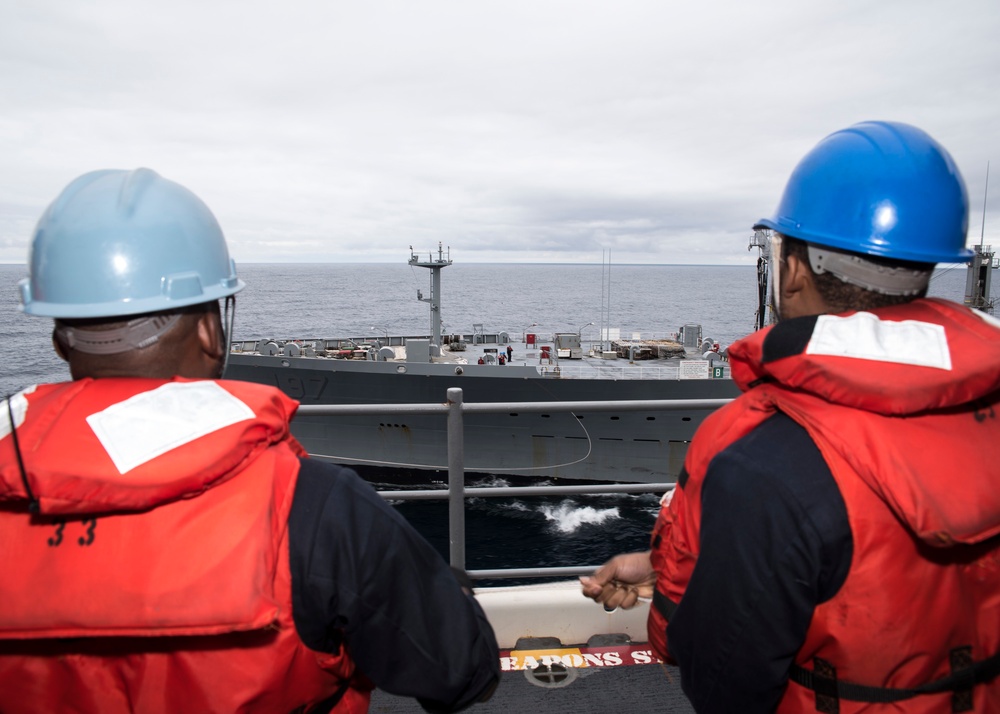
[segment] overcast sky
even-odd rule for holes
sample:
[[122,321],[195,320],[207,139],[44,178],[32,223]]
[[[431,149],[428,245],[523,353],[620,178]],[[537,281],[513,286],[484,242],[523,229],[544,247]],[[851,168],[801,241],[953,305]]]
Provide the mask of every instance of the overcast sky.
[[201,195],[219,218],[236,262],[406,262],[410,246],[423,253],[443,242],[457,262],[601,262],[605,250],[615,263],[750,264],[750,225],[775,207],[785,180],[799,158],[824,135],[866,118],[901,120],[923,127],[953,153],[966,179],[971,199],[970,242],[979,243],[988,160],[994,185],[986,212],[986,243],[1000,244],[1000,2],[996,0],[680,1],[494,1],[178,0],[0,0],[0,262],[24,262],[33,226],[45,207],[72,178],[91,169],[149,167]]

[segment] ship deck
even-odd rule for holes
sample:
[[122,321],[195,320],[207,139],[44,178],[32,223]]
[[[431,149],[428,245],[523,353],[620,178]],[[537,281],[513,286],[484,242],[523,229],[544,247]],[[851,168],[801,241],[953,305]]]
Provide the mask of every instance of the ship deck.
[[729,378],[729,365],[720,354],[710,354],[706,360],[699,349],[686,348],[674,340],[636,335],[632,338],[578,343],[578,347],[568,348],[555,337],[547,340],[537,335],[531,342],[511,341],[505,333],[478,334],[452,335],[441,348],[439,355],[422,357],[407,354],[407,345],[430,340],[427,336],[387,336],[376,339],[365,337],[241,340],[232,343],[232,354],[269,358],[278,363],[289,358],[307,358],[335,364],[340,368],[365,368],[405,364],[409,370],[428,364],[431,370],[460,367],[470,376],[519,377],[540,375],[558,379],[663,380]]
[[[694,709],[681,690],[679,670],[675,667],[657,664],[601,668],[581,668],[575,671],[571,683],[559,686],[546,686],[532,681],[524,671],[511,671],[502,673],[500,684],[490,700],[467,710],[474,714],[507,714],[511,712],[533,712],[585,714],[589,712],[636,712],[659,711],[675,714],[693,714]],[[415,700],[376,690],[373,694],[370,712],[393,713],[425,712]]]
[[[674,479],[698,424],[723,400],[735,397],[739,390],[729,375],[729,364],[721,359],[637,359],[630,343],[626,358],[595,345],[552,342],[506,342],[506,334],[476,335],[459,350],[451,340],[439,355],[431,356],[430,341],[425,337],[383,339],[372,344],[350,339],[233,342],[226,377],[275,386],[302,405],[292,425],[293,434],[313,456],[340,463],[428,470],[448,468],[446,420],[435,414],[413,414],[406,406],[444,404],[449,388],[461,388],[464,404],[506,403],[511,408],[489,412],[481,406],[465,420],[465,468],[470,472],[608,481],[663,482]],[[321,409],[379,405],[407,405],[381,415],[372,412],[331,415]],[[612,406],[572,414],[551,408],[559,402],[596,403]],[[671,402],[641,409],[636,402]],[[400,360],[405,341],[408,360]]]
[[[500,648],[501,682],[490,700],[471,709],[477,712],[566,712],[653,711],[690,712],[694,710],[680,688],[680,670],[657,661],[645,639],[649,605],[644,599],[633,609],[608,611],[583,596],[576,579],[543,584],[476,589],[476,597],[492,625]],[[371,712],[422,712],[417,701],[378,690],[373,695]],[[586,644],[566,645],[562,642],[578,642]]]

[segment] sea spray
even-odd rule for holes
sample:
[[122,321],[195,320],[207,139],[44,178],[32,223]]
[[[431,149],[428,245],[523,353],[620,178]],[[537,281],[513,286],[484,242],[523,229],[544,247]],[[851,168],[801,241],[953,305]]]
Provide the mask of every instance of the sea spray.
[[570,500],[566,500],[556,506],[544,505],[538,510],[562,533],[575,533],[582,527],[586,525],[603,525],[611,520],[620,518],[620,513],[617,507],[599,509],[589,506],[580,507]]

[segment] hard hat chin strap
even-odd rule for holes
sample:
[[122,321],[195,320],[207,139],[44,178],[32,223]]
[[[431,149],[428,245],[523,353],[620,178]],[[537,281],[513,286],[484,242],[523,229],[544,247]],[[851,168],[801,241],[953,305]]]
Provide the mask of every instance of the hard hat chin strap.
[[235,312],[236,301],[235,296],[229,296],[225,298],[222,320],[223,337],[224,341],[223,345],[224,353],[221,364],[218,377],[222,378],[228,365],[228,361],[231,350]]
[[913,269],[900,266],[891,267],[870,261],[856,254],[834,250],[828,247],[807,243],[807,249],[811,268],[815,274],[830,273],[843,281],[877,293],[895,296],[919,295],[928,287],[932,269]]
[[121,327],[105,330],[100,330],[67,326],[57,319],[55,330],[56,335],[61,342],[69,348],[83,353],[102,355],[118,354],[150,346],[156,343],[160,337],[172,328],[182,316],[178,313],[172,313],[149,316],[130,320]]

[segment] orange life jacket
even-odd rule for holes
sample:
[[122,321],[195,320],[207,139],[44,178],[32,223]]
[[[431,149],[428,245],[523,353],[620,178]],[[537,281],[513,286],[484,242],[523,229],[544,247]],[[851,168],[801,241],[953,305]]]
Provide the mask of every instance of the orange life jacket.
[[338,712],[367,712],[369,688],[345,652],[332,655],[311,651],[300,641],[293,622],[287,527],[302,451],[287,429],[298,404],[271,387],[228,381],[102,379],[41,386],[11,398],[10,410],[19,428],[11,436],[6,403],[0,418],[0,546],[6,573],[0,582],[0,708],[4,713],[71,710],[85,712],[301,712],[339,698]]
[[687,452],[684,481],[662,508],[654,530],[652,556],[658,582],[649,621],[649,638],[658,654],[667,659],[667,622],[682,597],[698,558],[701,486],[712,457],[781,410],[806,429],[829,466],[845,501],[855,549],[844,585],[832,599],[817,606],[778,712],[825,711],[847,713],[875,710],[917,712],[1000,711],[1000,511],[1000,495],[992,472],[1000,460],[1000,324],[962,307],[938,300],[921,300],[898,307],[817,319],[812,330],[785,324],[756,333],[730,348],[734,378],[746,393],[705,420]]

